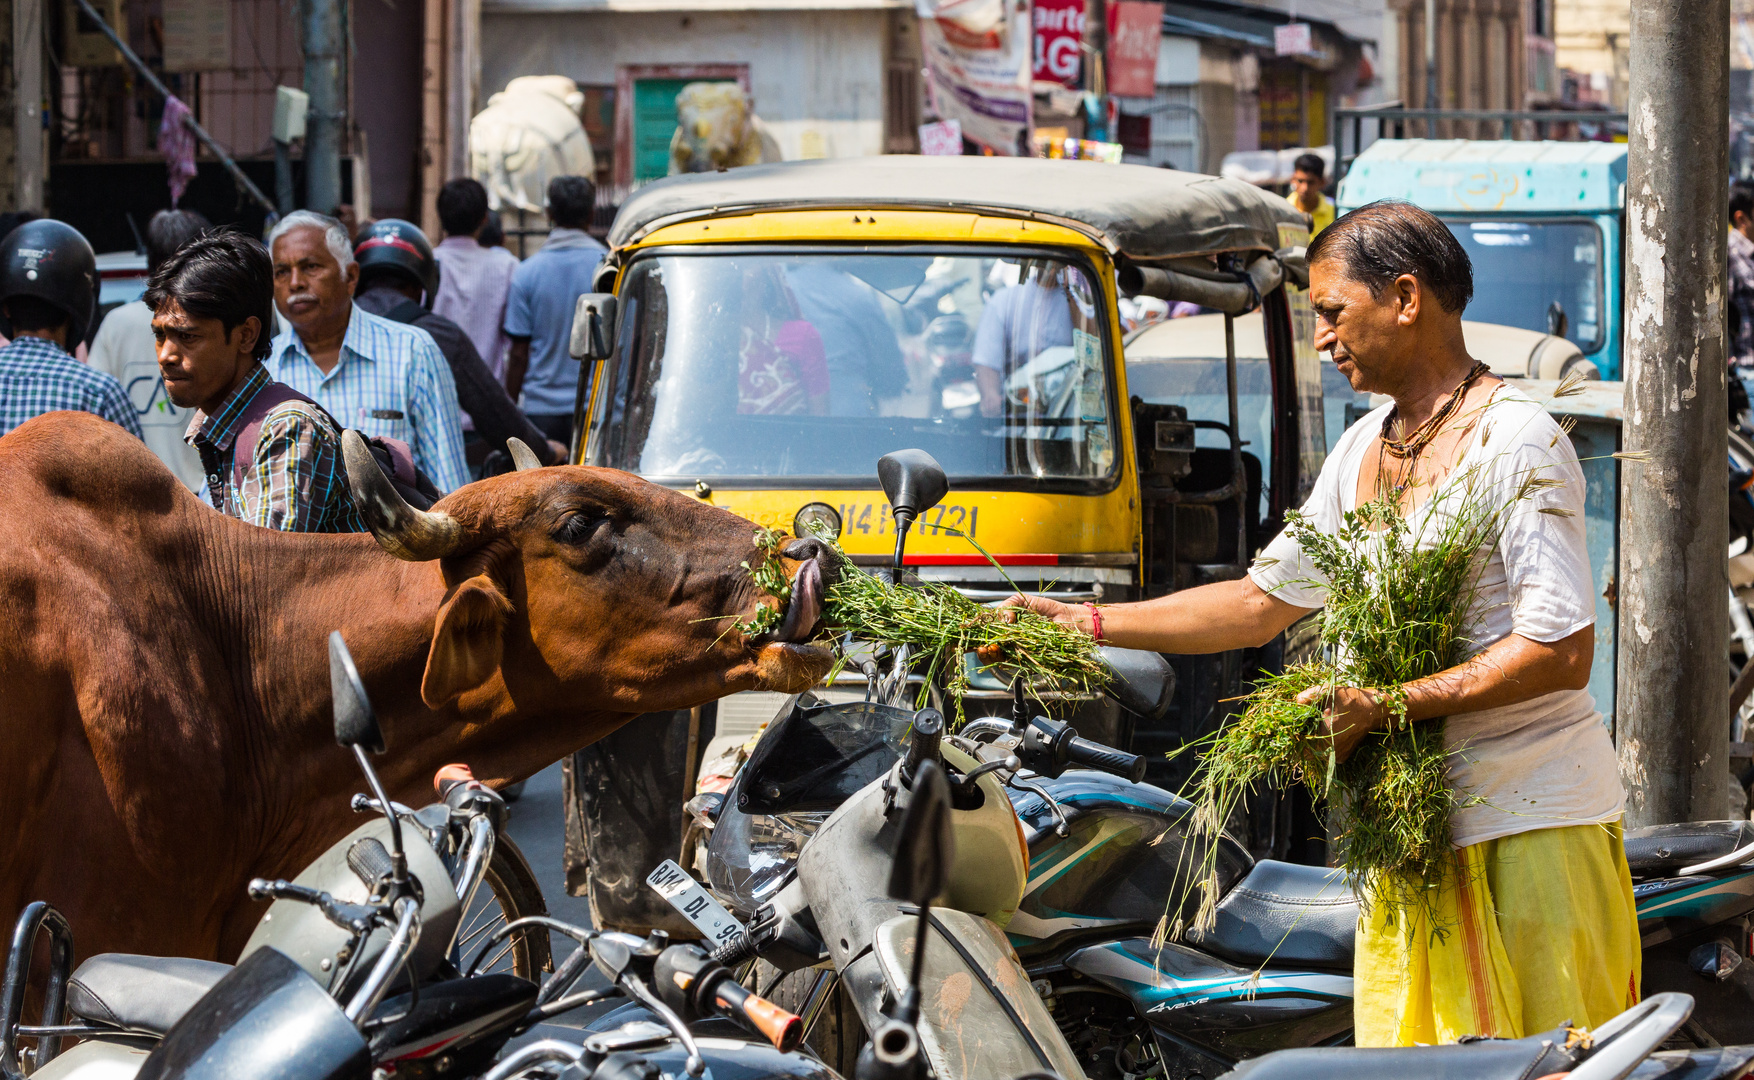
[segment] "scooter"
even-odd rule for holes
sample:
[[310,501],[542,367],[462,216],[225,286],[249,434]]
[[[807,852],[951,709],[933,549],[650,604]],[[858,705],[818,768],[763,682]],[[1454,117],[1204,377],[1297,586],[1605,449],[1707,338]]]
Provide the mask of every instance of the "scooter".
[[[965,729],[988,764],[1011,752],[1023,767],[1007,776],[1004,793],[1016,808],[1027,841],[1027,882],[1011,908],[972,908],[997,914],[1057,1020],[1093,1076],[1128,1076],[1160,1067],[1170,1075],[1216,1076],[1246,1058],[1279,1048],[1349,1043],[1352,1029],[1352,955],[1358,905],[1342,873],[1251,857],[1241,844],[1222,836],[1213,855],[1222,891],[1216,928],[1158,948],[1150,940],[1171,899],[1188,895],[1187,877],[1205,853],[1190,850],[1183,824],[1192,806],[1166,791],[1136,782],[1133,756],[1083,742],[1063,724],[1032,715],[1019,691],[1010,720],[975,721]],[[806,695],[788,702],[722,800],[696,798],[696,821],[711,828],[704,868],[709,884],[733,912],[761,926],[791,880],[790,873],[810,838],[855,789],[899,759],[908,713],[882,701],[828,706]],[[1730,821],[1672,825],[1629,831],[1626,840],[1645,951],[1645,988],[1688,991],[1700,1000],[1681,1037],[1699,1046],[1754,1041],[1754,966],[1746,965],[1754,900],[1754,824]],[[1147,715],[1170,695],[1142,667],[1115,681],[1128,709]],[[871,671],[873,697],[892,701],[907,688],[905,675]],[[833,998],[821,974],[798,998],[809,1020],[813,1003]],[[896,489],[943,491],[925,460],[910,466],[929,474]]]
[[[507,813],[498,795],[472,778],[466,766],[448,766],[434,779],[440,801],[416,811],[389,800],[366,755],[384,751],[383,738],[345,644],[337,632],[329,642],[337,740],[355,756],[373,794],[354,796],[353,808],[376,816],[319,857],[293,881],[256,879],[249,884],[251,898],[272,901],[235,965],[172,957],[100,953],[72,969],[73,929],[49,904],[29,904],[16,926],[0,997],[0,1078],[91,1078],[134,1075],[195,1012],[262,1004],[279,992],[290,1002],[320,998],[336,1004],[350,1024],[383,1016],[378,1007],[398,976],[417,999],[392,1023],[373,1023],[368,1038],[376,1062],[456,1061],[459,1038],[434,1039],[434,1024],[473,1016],[476,1028],[492,1027],[481,1018],[507,1012],[551,963],[547,932],[531,921],[545,914],[533,873],[510,840],[500,835]],[[23,1008],[37,939],[47,934],[50,959],[38,1024],[24,1023]],[[82,1040],[63,1054],[59,1044],[70,1037]],[[465,968],[485,977],[458,980]],[[488,1059],[506,1039],[484,1047]],[[313,1032],[338,1027],[324,1020]]]

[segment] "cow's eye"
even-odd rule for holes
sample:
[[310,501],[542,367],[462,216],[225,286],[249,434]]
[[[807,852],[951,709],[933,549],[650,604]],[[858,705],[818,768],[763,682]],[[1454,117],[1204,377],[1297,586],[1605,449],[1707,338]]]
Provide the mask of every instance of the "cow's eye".
[[599,512],[588,510],[579,510],[567,514],[558,525],[555,531],[555,538],[561,542],[578,545],[589,541],[599,527],[609,524],[609,517]]

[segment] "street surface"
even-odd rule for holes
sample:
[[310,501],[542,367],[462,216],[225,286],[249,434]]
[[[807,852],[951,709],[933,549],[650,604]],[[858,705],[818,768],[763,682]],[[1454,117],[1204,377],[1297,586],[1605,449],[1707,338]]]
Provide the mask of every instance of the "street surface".
[[[558,762],[529,778],[521,798],[511,804],[506,833],[518,846],[530,864],[543,893],[550,916],[579,926],[591,926],[588,899],[568,895],[565,889],[563,775],[562,766]],[[580,1029],[598,1016],[624,1003],[617,998],[608,1002],[571,1011],[511,1042],[513,1047],[549,1035],[565,1034],[542,1030],[553,1025]],[[551,931],[551,945],[556,966],[577,947],[572,939]],[[594,968],[577,985],[578,989],[603,987],[607,983]]]

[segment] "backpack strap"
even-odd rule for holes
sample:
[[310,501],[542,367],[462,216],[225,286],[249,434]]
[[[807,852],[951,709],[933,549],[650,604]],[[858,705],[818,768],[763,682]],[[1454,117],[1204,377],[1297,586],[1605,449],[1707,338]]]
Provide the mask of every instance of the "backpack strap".
[[295,401],[307,403],[320,411],[324,411],[313,399],[280,382],[270,381],[260,390],[244,410],[233,447],[233,489],[241,489],[245,478],[253,470],[255,452],[261,429],[268,415],[279,406]]
[[[265,420],[274,409],[289,402],[304,402],[328,418],[338,433],[345,428],[313,399],[282,383],[271,381],[260,390],[244,411],[233,449],[233,487],[238,490],[254,466],[255,449]],[[409,445],[402,440],[383,436],[367,436],[362,432],[377,464],[405,500],[418,509],[427,509],[443,495],[430,479],[416,467]]]

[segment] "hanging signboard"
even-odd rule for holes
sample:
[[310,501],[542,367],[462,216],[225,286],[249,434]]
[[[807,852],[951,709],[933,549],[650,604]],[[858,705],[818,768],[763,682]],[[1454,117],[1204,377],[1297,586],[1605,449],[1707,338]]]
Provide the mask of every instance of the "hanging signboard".
[[1280,56],[1294,56],[1307,55],[1313,51],[1310,25],[1306,23],[1295,22],[1275,26],[1275,53]]
[[1025,155],[1030,152],[1032,48],[1028,0],[1008,0],[998,9],[1004,18],[996,21],[977,20],[956,12],[956,17],[946,17],[949,8],[976,7],[967,0],[956,0],[936,8],[930,0],[918,0],[923,54],[930,92],[941,120],[958,122],[962,136],[1001,156]]
[[1125,97],[1152,97],[1155,93],[1155,72],[1162,35],[1163,4],[1138,0],[1112,0],[1109,7],[1112,26],[1110,30],[1107,73],[1109,93]]
[[188,72],[227,69],[232,66],[231,47],[231,0],[163,0],[163,65],[166,72]]
[[961,129],[958,120],[951,119],[929,124],[920,125],[918,129],[920,152],[923,156],[960,156],[963,150]]
[[1070,88],[1078,87],[1081,73],[1081,46],[1084,17],[1084,0],[1035,0],[1032,6],[1034,37],[1033,76],[1035,80],[1058,82]]

